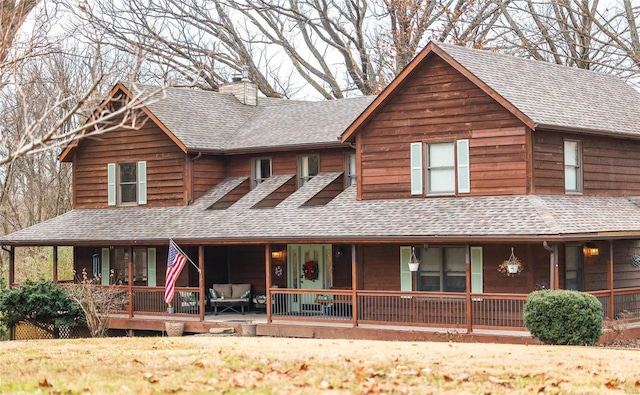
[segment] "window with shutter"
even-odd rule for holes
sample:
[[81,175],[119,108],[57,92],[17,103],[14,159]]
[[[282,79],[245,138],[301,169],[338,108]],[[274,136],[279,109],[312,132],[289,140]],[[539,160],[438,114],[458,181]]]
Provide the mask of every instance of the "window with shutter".
[[147,170],[146,161],[139,161],[139,162],[117,163],[109,163],[107,167],[108,185],[108,205],[112,206],[116,205],[143,205],[147,204]]

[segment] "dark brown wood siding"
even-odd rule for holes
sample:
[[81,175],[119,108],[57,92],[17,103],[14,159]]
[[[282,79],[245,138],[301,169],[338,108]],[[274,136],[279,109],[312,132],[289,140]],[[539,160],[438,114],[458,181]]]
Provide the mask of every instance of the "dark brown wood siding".
[[372,244],[358,246],[363,264],[361,266],[363,273],[362,289],[371,290],[386,290],[399,291],[401,287],[400,272],[400,245]]
[[533,174],[534,192],[538,194],[564,194],[564,159],[563,155],[565,139],[582,141],[583,181],[583,194],[597,196],[636,196],[640,194],[640,158],[637,154],[640,150],[640,141],[620,139],[608,137],[570,134],[545,131],[535,131],[533,135]]
[[[525,136],[524,124],[464,76],[440,59],[433,56],[364,127],[361,132],[361,163],[362,199],[391,198],[411,198],[410,181],[410,142],[432,142],[453,141],[457,139],[470,139],[470,159],[471,195],[517,194],[526,192],[526,154],[528,147]],[[500,176],[506,171],[507,177]]]
[[185,155],[161,129],[150,121],[138,130],[122,130],[112,131],[91,139],[82,140],[77,148],[73,164],[74,180],[74,208],[102,208],[107,207],[107,164],[112,163],[119,163],[143,161],[147,161],[147,206],[175,206],[184,204],[185,190]]
[[227,170],[226,165],[226,159],[221,156],[215,156],[205,155],[193,160],[192,170],[193,174],[193,199],[196,199],[226,178],[226,174]]
[[298,158],[303,155],[319,155],[320,167],[320,172],[344,172],[346,164],[346,153],[355,153],[354,149],[338,148],[337,149],[276,153],[268,153],[256,155],[237,155],[229,157],[229,177],[235,177],[244,176],[251,177],[252,173],[251,165],[253,159],[262,158],[271,158],[272,162],[272,171],[273,175],[283,175],[290,174],[297,175]]
[[265,278],[266,274],[265,259],[265,245],[243,245],[241,246],[229,246],[229,282],[234,284],[245,283],[250,283],[252,286],[252,293],[260,292],[264,294],[265,288]]

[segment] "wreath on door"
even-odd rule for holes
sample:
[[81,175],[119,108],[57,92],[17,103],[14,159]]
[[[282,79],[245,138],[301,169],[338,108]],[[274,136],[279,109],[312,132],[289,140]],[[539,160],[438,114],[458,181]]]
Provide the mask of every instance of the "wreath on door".
[[303,268],[302,268],[304,275],[305,278],[309,280],[317,280],[318,278],[319,270],[318,263],[314,261],[308,261],[303,264]]

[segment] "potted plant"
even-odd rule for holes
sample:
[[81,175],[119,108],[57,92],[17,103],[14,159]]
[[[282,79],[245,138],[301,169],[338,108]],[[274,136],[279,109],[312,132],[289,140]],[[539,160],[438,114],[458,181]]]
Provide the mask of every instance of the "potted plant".
[[510,257],[499,265],[497,270],[505,275],[509,277],[519,275],[523,271],[524,267],[522,262],[516,257],[512,247]]
[[418,271],[420,263],[418,259],[415,254],[415,247],[412,247],[412,252],[410,260],[408,261],[409,271],[414,272]]

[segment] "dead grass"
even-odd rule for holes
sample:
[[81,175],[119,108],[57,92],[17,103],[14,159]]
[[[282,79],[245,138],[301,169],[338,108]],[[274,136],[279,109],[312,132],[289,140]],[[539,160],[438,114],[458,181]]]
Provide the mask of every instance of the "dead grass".
[[121,338],[15,342],[0,342],[0,393],[89,394],[119,393],[150,394],[178,393],[183,394],[217,393],[240,394],[453,394],[574,393],[581,394],[604,393],[640,393],[640,351],[586,347],[562,347],[456,343],[392,342],[245,337],[188,336],[179,338]]

